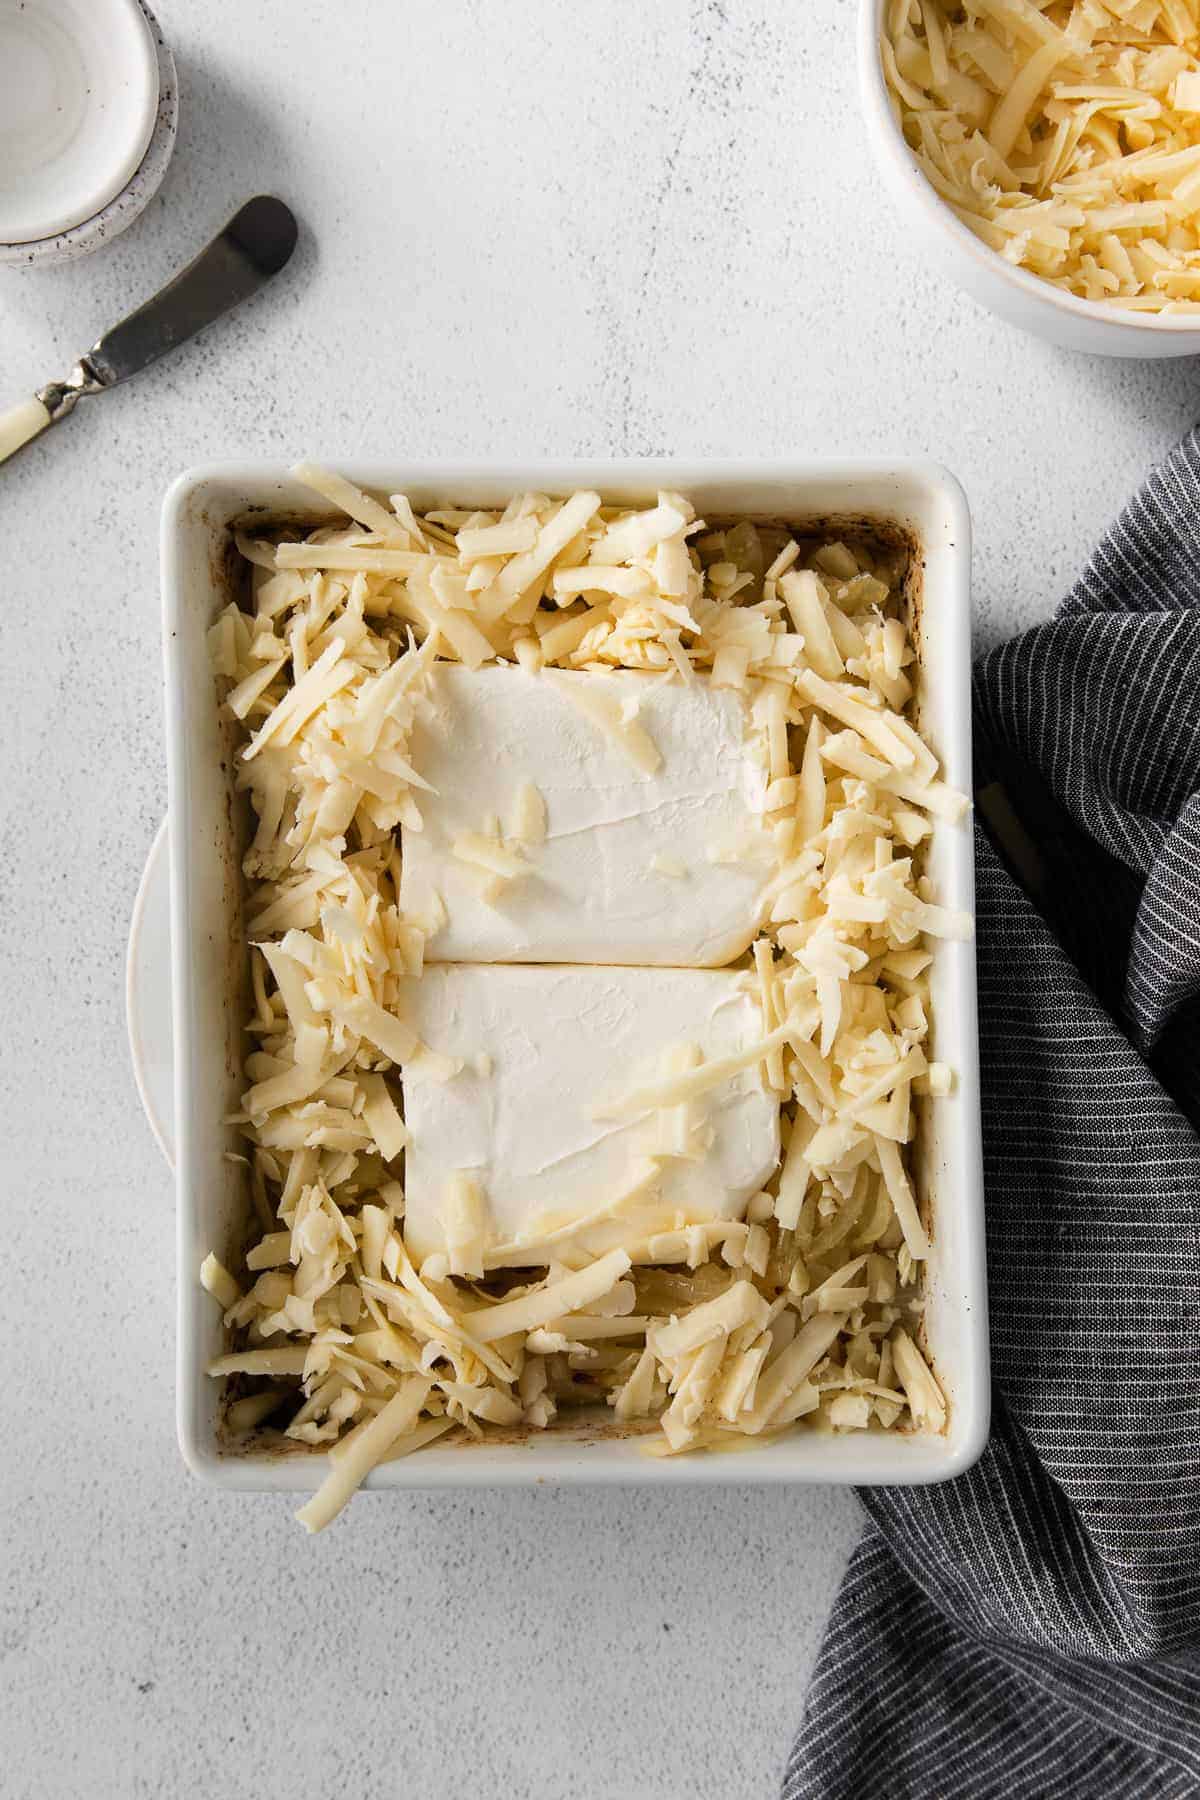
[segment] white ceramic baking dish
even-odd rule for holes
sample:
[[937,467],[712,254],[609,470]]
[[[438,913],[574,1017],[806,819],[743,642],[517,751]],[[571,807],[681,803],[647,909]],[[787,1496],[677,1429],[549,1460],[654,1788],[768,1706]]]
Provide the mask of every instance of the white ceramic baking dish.
[[[183,1455],[195,1473],[219,1485],[250,1490],[312,1490],[322,1478],[326,1459],[292,1445],[238,1447],[222,1434],[220,1385],[205,1375],[205,1364],[224,1348],[219,1310],[201,1288],[196,1274],[207,1251],[235,1256],[247,1215],[243,1165],[226,1157],[237,1143],[221,1122],[239,1095],[245,965],[240,909],[239,812],[232,795],[233,733],[219,718],[205,632],[238,580],[229,529],[236,520],[321,519],[328,511],[276,465],[207,466],[182,475],[166,496],[162,540],[170,815],[178,1201],[178,1428]],[[929,1110],[919,1133],[918,1184],[932,1220],[933,1253],[928,1266],[927,1347],[951,1407],[945,1436],[795,1433],[737,1454],[652,1458],[637,1439],[595,1419],[516,1440],[439,1445],[373,1471],[372,1487],[478,1486],[537,1482],[666,1484],[775,1482],[928,1483],[956,1476],[978,1456],[989,1430],[989,1388],[974,955],[971,943],[939,944],[932,971],[936,1053],[957,1071],[954,1095]],[[970,523],[962,490],[943,469],[923,463],[699,463],[650,459],[608,463],[360,465],[343,470],[359,485],[385,493],[404,490],[418,510],[440,504],[492,506],[527,488],[556,494],[593,486],[614,502],[646,502],[662,487],[684,491],[706,517],[748,516],[853,529],[877,524],[903,534],[914,548],[911,605],[920,653],[921,720],[954,786],[970,786]],[[946,905],[973,908],[972,831],[967,824],[935,828],[929,870]]]

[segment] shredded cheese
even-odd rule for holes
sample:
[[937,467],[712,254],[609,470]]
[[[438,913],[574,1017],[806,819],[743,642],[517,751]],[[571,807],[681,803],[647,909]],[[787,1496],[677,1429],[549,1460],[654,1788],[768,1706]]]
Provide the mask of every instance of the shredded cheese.
[[616,701],[597,693],[590,687],[568,681],[563,683],[562,690],[581,714],[608,736],[634,767],[647,774],[654,774],[661,766],[661,756],[649,733],[634,720],[624,718]]
[[300,463],[290,471],[295,479],[319,494],[388,543],[403,549],[410,548],[410,537],[402,522],[380,504],[342,477],[311,463]]
[[792,1029],[786,1024],[743,1050],[721,1058],[714,1058],[695,1067],[673,1072],[612,1099],[599,1101],[592,1107],[592,1116],[599,1121],[630,1119],[656,1108],[679,1106],[706,1093],[762,1061],[770,1052],[788,1041]]
[[578,1272],[526,1294],[520,1298],[466,1314],[466,1322],[474,1337],[481,1343],[491,1343],[518,1332],[528,1332],[563,1314],[582,1309],[607,1295],[631,1266],[628,1254],[615,1249]]
[[[657,1418],[668,1455],[800,1429],[945,1429],[946,1400],[920,1347],[921,1267],[931,1245],[910,1169],[916,1097],[950,1094],[954,1074],[931,1055],[930,940],[966,934],[971,922],[938,906],[920,853],[932,823],[966,811],[909,719],[912,660],[892,553],[751,524],[705,525],[684,496],[663,493],[648,507],[605,507],[599,494],[517,496],[505,509],[416,513],[403,494],[383,501],[310,464],[294,473],[346,517],[291,542],[238,534],[252,576],[248,611],[227,608],[209,633],[214,668],[243,735],[237,777],[256,818],[245,860],[252,1002],[240,1114],[259,1235],[231,1271],[210,1255],[199,1270],[234,1339],[209,1372],[242,1385],[226,1412],[230,1431],[276,1430],[331,1457],[328,1478],[300,1516],[311,1530],[330,1522],[371,1468],[455,1433],[549,1429],[579,1403],[607,1402],[620,1422]],[[438,659],[477,665],[502,658],[575,691],[560,671],[622,669],[742,689],[766,790],[754,831],[709,853],[761,868],[760,933],[744,978],[761,1007],[762,1036],[739,1055],[704,1060],[696,1044],[678,1043],[634,1083],[620,1069],[594,1108],[600,1129],[632,1127],[628,1178],[604,1196],[572,1196],[513,1243],[497,1241],[482,1169],[461,1169],[447,1185],[440,1241],[417,1270],[407,1241],[402,1162],[411,1140],[398,1081],[457,1081],[465,1063],[418,1038],[403,1001],[447,912],[435,894],[411,917],[400,906],[401,832],[419,832],[429,782],[412,758],[411,731]],[[979,111],[975,161],[1009,202],[1046,108],[1146,111],[1129,81],[1105,72],[1105,93],[1074,99],[1090,80],[1058,1],[982,0],[969,27],[932,0],[899,1],[892,65],[908,93]],[[727,1084],[758,1083],[784,1108],[782,1165],[738,1218],[691,1219],[670,1199],[671,1166],[706,1156]],[[455,840],[454,853],[491,897],[533,873],[551,822],[545,793],[524,782],[504,811]],[[1116,280],[1143,279],[1153,223],[1116,192],[1098,258]],[[655,772],[662,755],[636,714],[598,694],[586,714],[640,771]],[[1172,131],[1200,94],[1183,51],[1140,78],[1157,105],[1173,95]],[[1138,167],[1156,183],[1200,181],[1200,145],[1163,150],[1153,132]],[[673,882],[688,875],[666,844],[651,866]],[[1044,232],[1071,232],[1055,199]],[[464,1060],[485,1081],[486,1055]]]
[[310,1501],[298,1511],[297,1518],[309,1532],[316,1532],[332,1521],[343,1508],[370,1471],[416,1423],[432,1385],[427,1379],[414,1377],[406,1381],[377,1414],[360,1425],[334,1449],[330,1458],[332,1466],[325,1481]]
[[241,1298],[241,1290],[234,1278],[211,1252],[202,1262],[199,1273],[202,1285],[226,1311],[235,1305]]
[[934,1432],[944,1429],[946,1418],[945,1402],[937,1383],[917,1347],[902,1328],[897,1328],[890,1341],[895,1367],[916,1423]]
[[529,864],[523,856],[481,833],[466,833],[456,839],[452,847],[454,855],[461,860],[483,869],[505,881],[511,881],[529,873]]
[[513,838],[520,844],[534,846],[545,842],[547,827],[547,812],[545,800],[538,788],[532,783],[524,782],[517,793],[512,831]]
[[453,1276],[481,1279],[484,1273],[484,1249],[487,1234],[484,1197],[478,1181],[463,1171],[451,1178],[444,1201],[443,1218],[449,1271]]
[[965,8],[952,0],[900,0],[888,9],[880,57],[908,146],[931,185],[972,231],[1005,259],[1088,301],[1140,312],[1171,314],[1200,308],[1200,20],[1193,0],[981,0]]

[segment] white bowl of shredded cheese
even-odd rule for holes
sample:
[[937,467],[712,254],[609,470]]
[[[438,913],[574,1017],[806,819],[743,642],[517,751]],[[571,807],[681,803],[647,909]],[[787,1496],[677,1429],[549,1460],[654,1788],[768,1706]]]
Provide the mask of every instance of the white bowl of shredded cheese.
[[868,130],[887,188],[905,211],[930,258],[974,299],[1016,326],[1071,350],[1142,359],[1200,353],[1200,18],[1190,0],[1146,0],[1093,11],[1059,2],[1037,7],[1028,0],[980,0],[969,16],[952,0],[861,0],[859,48],[861,95]]

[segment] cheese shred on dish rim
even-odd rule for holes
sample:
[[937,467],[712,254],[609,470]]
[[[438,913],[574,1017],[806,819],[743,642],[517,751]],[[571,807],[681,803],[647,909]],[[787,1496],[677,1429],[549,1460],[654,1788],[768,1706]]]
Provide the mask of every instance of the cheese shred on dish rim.
[[880,50],[885,77],[901,129],[926,179],[963,222],[1004,259],[1087,301],[1141,312],[1175,314],[1200,309],[1200,13],[1194,0],[930,0],[887,0]]
[[[329,1476],[298,1517],[314,1531],[333,1519],[370,1470],[455,1430],[479,1437],[493,1427],[541,1430],[580,1404],[606,1404],[664,1454],[753,1442],[788,1428],[943,1430],[947,1405],[921,1348],[921,1266],[930,1248],[909,1173],[915,1097],[948,1094],[952,1073],[930,1059],[929,940],[968,936],[971,920],[938,906],[921,864],[932,821],[966,813],[909,719],[913,654],[901,615],[898,558],[745,523],[711,530],[682,495],[662,493],[648,509],[606,507],[598,493],[518,495],[503,510],[414,512],[404,495],[385,505],[334,474],[303,464],[296,475],[347,516],[292,543],[238,536],[253,577],[249,610],[228,606],[209,633],[212,662],[243,736],[236,774],[257,822],[244,861],[253,1004],[239,1127],[256,1217],[236,1275],[210,1255],[199,1272],[237,1346],[209,1365],[212,1376],[238,1378],[226,1415],[234,1433],[270,1426],[329,1455]],[[705,681],[742,690],[768,786],[752,844],[717,847],[715,857],[765,856],[759,931],[742,976],[761,1008],[761,1036],[743,1053],[706,1063],[694,1044],[666,1054],[658,1077],[594,1096],[597,1115],[661,1117],[655,1145],[604,1207],[605,1253],[586,1249],[597,1209],[549,1218],[525,1269],[495,1268],[485,1236],[486,1196],[472,1175],[455,1176],[444,1196],[445,1250],[416,1266],[404,1239],[402,1068],[452,1082],[465,1064],[420,1040],[399,1004],[445,911],[414,918],[400,910],[400,829],[419,831],[424,784],[408,753],[411,728],[436,659],[589,670],[641,670],[663,683]],[[688,1106],[751,1066],[781,1101],[783,1151],[776,1174],[739,1219],[671,1220],[648,1235],[643,1212],[664,1156],[689,1151]],[[542,792],[523,786],[508,836],[455,846],[486,880],[518,884],[547,827]],[[656,754],[636,720],[602,706],[594,722],[642,769]],[[661,872],[677,875],[664,842]]]

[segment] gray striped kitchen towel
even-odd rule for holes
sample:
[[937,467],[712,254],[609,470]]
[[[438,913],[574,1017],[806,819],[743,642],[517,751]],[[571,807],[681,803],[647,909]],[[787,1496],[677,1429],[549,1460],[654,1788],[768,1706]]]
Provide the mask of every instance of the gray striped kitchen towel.
[[977,826],[979,972],[994,1393],[994,1432],[980,1464],[957,1481],[933,1488],[863,1491],[869,1522],[836,1603],[784,1781],[785,1800],[1161,1800],[1200,1794],[1200,438],[1193,431],[1150,478],[1103,541],[1057,618],[986,655],[976,670],[977,789],[983,820],[1007,814],[989,804],[1001,791],[1016,817],[995,840]]

